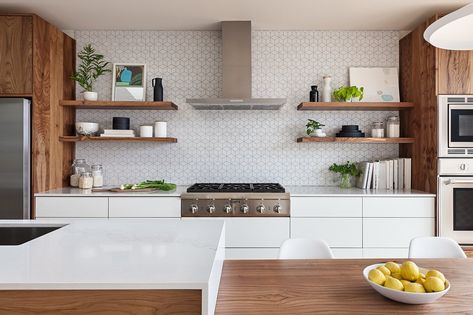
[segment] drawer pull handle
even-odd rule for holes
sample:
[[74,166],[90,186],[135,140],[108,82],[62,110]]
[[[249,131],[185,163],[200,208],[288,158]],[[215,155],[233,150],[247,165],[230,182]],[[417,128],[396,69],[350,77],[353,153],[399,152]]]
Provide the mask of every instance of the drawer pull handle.
[[447,185],[462,184],[473,184],[473,180],[464,180],[466,179],[460,180],[456,180],[452,179],[446,182]]

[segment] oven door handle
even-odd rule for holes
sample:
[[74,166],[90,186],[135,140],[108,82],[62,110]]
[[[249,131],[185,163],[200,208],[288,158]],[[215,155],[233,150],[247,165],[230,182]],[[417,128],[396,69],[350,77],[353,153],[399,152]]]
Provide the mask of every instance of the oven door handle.
[[459,179],[451,179],[445,183],[448,185],[463,184],[473,184],[473,180]]

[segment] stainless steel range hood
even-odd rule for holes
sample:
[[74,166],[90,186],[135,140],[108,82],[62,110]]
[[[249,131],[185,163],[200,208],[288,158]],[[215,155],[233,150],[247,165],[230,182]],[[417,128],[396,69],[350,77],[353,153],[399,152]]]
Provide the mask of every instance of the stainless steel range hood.
[[223,21],[222,26],[223,52],[223,98],[199,98],[187,99],[186,101],[195,108],[201,110],[276,110],[286,103],[286,99],[282,98],[251,98],[252,81],[251,62],[251,21]]

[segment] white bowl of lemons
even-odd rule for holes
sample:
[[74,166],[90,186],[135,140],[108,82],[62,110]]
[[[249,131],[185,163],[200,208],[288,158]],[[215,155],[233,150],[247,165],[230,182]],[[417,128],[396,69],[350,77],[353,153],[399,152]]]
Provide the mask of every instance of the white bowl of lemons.
[[427,304],[435,301],[447,293],[450,288],[450,283],[440,271],[431,269],[421,268],[411,261],[406,261],[401,264],[394,262],[381,263],[368,266],[363,270],[363,276],[373,289],[382,295],[390,299],[407,304]]

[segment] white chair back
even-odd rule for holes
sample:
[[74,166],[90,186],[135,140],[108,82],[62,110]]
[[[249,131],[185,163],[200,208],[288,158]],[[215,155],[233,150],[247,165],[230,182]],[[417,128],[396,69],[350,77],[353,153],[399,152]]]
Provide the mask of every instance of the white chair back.
[[464,252],[457,242],[449,238],[443,237],[419,237],[411,240],[409,248],[409,258],[467,258]]
[[304,239],[299,239],[289,239],[283,242],[280,248],[279,255],[279,259],[330,259],[334,258],[331,250],[326,242],[322,240]]

